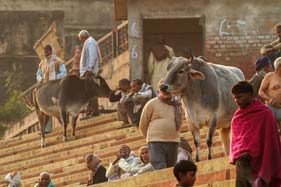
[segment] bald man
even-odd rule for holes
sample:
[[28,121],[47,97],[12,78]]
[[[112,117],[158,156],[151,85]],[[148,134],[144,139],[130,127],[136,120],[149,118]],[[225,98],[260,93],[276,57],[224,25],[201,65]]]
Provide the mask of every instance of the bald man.
[[[98,76],[100,72],[100,68],[101,58],[100,52],[98,44],[94,38],[89,35],[88,31],[84,30],[81,30],[79,34],[79,39],[83,45],[83,48],[81,53],[80,62],[80,77],[83,79],[89,79],[93,77],[98,81]],[[99,114],[99,106],[97,97],[93,97],[89,102],[86,112],[86,116],[82,119],[86,119],[90,117],[98,116]]]
[[55,187],[54,183],[51,181],[51,177],[49,173],[47,172],[42,172],[41,174],[40,172],[39,181],[34,187]]
[[80,64],[80,77],[89,78],[93,76],[97,76],[99,73],[100,69],[101,57],[99,48],[98,44],[94,38],[89,35],[88,31],[84,30],[81,30],[79,34],[79,39],[82,43],[83,44],[83,48],[81,53]]

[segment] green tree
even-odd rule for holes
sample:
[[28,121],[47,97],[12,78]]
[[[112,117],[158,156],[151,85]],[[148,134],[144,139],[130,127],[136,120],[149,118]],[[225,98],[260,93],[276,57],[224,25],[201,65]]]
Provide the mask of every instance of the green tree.
[[11,122],[15,122],[21,119],[25,116],[30,113],[30,111],[25,105],[22,98],[19,97],[21,93],[19,90],[23,74],[21,70],[22,70],[22,66],[13,64],[13,68],[11,72],[6,72],[5,75],[6,79],[5,80],[5,84],[6,94],[7,98],[5,102],[1,107],[0,105],[0,137],[3,136],[5,129],[5,125],[3,124],[7,124]]

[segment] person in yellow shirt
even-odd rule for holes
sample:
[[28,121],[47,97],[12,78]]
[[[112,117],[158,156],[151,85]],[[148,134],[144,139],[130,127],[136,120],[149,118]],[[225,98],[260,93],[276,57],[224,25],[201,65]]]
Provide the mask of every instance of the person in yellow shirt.
[[174,166],[176,164],[178,148],[180,140],[180,128],[182,124],[183,110],[180,102],[174,99],[171,94],[165,91],[160,88],[161,80],[159,83],[159,93],[158,97],[152,99],[146,103],[142,112],[139,125],[139,129],[142,134],[146,139],[149,149],[150,161],[154,169],[157,170],[165,168]]

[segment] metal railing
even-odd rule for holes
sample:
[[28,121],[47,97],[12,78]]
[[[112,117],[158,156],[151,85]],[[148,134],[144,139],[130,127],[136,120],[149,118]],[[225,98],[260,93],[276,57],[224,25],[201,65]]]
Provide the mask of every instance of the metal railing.
[[128,21],[125,22],[118,26],[116,34],[116,40],[117,44],[116,49],[117,47],[117,52],[116,56],[118,56],[127,50],[128,50]]
[[[128,21],[125,21],[117,27],[97,41],[99,45],[102,58],[102,65],[106,63],[110,63],[111,62],[117,57],[128,49]],[[32,112],[31,114],[19,122],[10,125],[10,129],[8,130],[7,131],[5,136],[6,138],[10,138],[33,132],[38,130],[39,128],[37,119],[36,120],[33,118],[37,118],[35,114],[35,112]],[[21,97],[23,97],[29,94],[37,85],[38,84],[34,84],[22,93]],[[65,64],[68,70],[72,69],[71,68],[72,63],[72,59],[71,59],[65,62]]]
[[115,58],[121,54],[128,49],[128,21],[125,21],[116,28],[115,28],[110,32],[103,37],[101,38],[97,41],[99,45],[101,53],[102,59],[102,64],[110,62]]

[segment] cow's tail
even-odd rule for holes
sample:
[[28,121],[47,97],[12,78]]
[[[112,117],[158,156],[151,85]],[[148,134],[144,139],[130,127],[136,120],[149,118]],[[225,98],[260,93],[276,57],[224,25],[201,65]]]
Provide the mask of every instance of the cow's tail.
[[35,97],[34,93],[35,95],[34,89],[30,94],[26,95],[23,97],[25,105],[31,110],[35,110],[36,104]]

